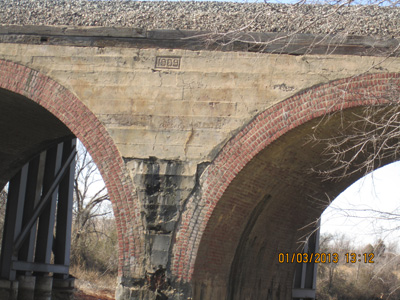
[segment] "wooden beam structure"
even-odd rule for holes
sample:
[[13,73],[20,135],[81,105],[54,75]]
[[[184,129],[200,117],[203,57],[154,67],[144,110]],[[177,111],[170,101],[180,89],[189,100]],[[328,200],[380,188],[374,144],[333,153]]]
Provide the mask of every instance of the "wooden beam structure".
[[0,43],[37,44],[88,47],[153,48],[178,49],[185,49],[194,51],[205,50],[252,52],[297,55],[325,55],[329,54],[344,55],[377,56],[398,56],[400,52],[398,40],[394,38],[370,36],[340,35],[322,35],[299,33],[271,32],[249,32],[235,31],[228,33],[219,33],[203,31],[183,30],[146,30],[138,28],[90,27],[62,26],[36,26],[0,25]]
[[[35,271],[36,275],[46,275],[52,273],[60,278],[67,278],[69,273],[69,261],[71,234],[73,195],[76,147],[76,138],[58,144],[38,155],[29,162],[10,180],[5,219],[5,229],[3,233],[2,249],[0,259],[0,279],[15,280],[18,275],[32,275]],[[54,256],[54,263],[50,260]]]

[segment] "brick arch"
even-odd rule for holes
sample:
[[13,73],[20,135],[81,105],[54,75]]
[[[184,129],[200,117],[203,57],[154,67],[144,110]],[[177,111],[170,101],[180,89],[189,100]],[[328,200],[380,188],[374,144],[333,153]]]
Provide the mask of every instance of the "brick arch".
[[[370,74],[338,80],[311,88],[274,105],[258,115],[243,129],[225,145],[209,167],[205,170],[200,179],[200,190],[193,196],[189,200],[185,210],[182,214],[181,224],[176,235],[176,240],[173,249],[172,273],[179,282],[191,282],[195,271],[195,263],[203,234],[215,234],[207,232],[207,225],[218,203],[233,180],[238,177],[239,172],[262,150],[291,130],[314,119],[333,112],[356,107],[384,103],[393,86],[400,87],[400,73],[386,73],[384,74]],[[218,270],[220,259],[210,257],[209,264],[216,265],[215,269]]]
[[142,276],[142,258],[144,251],[143,227],[140,214],[140,206],[131,180],[118,150],[105,128],[96,117],[75,95],[55,81],[37,71],[9,61],[0,60],[0,88],[22,95],[37,103],[50,112],[69,128],[83,144],[90,153],[100,172],[107,187],[110,198],[112,202],[118,231],[119,255],[119,276]]

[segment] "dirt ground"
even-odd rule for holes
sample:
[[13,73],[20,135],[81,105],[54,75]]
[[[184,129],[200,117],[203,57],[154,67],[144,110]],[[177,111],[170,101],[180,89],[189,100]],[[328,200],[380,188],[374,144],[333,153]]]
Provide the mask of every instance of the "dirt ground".
[[109,292],[107,291],[103,291],[105,292],[100,291],[95,294],[90,293],[81,291],[82,290],[78,290],[74,295],[75,300],[115,300],[114,297],[110,297]]

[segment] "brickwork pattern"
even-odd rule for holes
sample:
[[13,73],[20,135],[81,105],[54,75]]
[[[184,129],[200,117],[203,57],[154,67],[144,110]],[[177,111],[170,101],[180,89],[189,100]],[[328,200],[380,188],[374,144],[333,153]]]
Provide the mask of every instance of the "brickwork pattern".
[[22,95],[39,104],[53,114],[70,129],[85,146],[94,160],[101,174],[106,185],[112,202],[117,224],[119,241],[119,274],[125,276],[140,275],[142,271],[142,263],[141,259],[144,249],[143,227],[140,212],[140,206],[134,191],[133,185],[118,150],[109,134],[93,113],[73,94],[65,88],[50,78],[32,69],[4,60],[0,60],[0,88]]
[[[359,106],[382,104],[386,102],[385,98],[393,87],[400,88],[400,73],[387,73],[385,74],[369,74],[335,81],[311,88],[269,108],[254,118],[249,124],[227,143],[209,167],[205,170],[200,179],[201,189],[198,196],[193,196],[189,199],[186,209],[183,213],[173,252],[172,271],[177,280],[184,282],[191,282],[194,273],[200,273],[204,270],[194,270],[200,243],[206,242],[210,245],[214,245],[215,249],[211,249],[208,253],[212,253],[214,257],[203,258],[212,262],[212,269],[222,273],[231,266],[220,265],[226,253],[218,250],[220,244],[217,239],[226,238],[224,234],[212,232],[207,232],[207,224],[224,192],[239,173],[258,153],[280,137],[292,129],[313,119],[338,111]],[[226,212],[217,211],[222,215]],[[204,268],[207,268],[207,264],[203,264]]]

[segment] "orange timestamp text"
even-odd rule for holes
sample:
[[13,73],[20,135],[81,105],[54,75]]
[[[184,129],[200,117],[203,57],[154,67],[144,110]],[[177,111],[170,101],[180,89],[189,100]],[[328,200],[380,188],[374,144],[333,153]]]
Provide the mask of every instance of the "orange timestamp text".
[[[337,253],[328,253],[322,252],[320,253],[279,253],[278,258],[278,263],[339,263],[340,259],[340,255]],[[374,263],[374,253],[344,253],[343,258],[345,263],[355,263],[359,262],[368,263]]]

